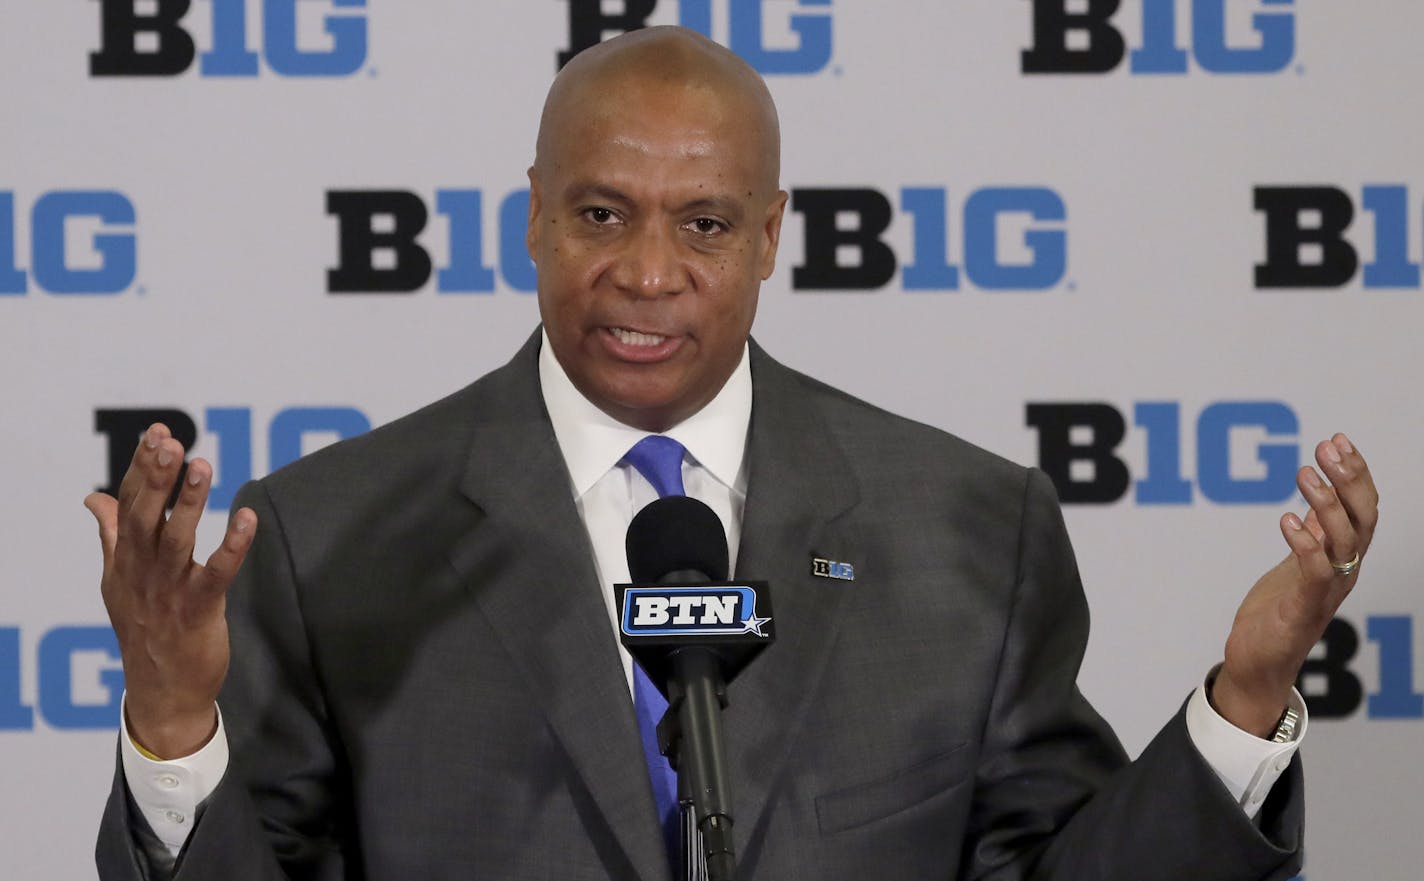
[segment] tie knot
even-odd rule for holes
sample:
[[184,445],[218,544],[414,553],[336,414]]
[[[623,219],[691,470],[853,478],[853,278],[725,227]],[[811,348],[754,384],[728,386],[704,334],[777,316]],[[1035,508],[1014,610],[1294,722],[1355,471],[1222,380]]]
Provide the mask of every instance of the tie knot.
[[649,435],[633,446],[624,457],[624,461],[631,465],[653,486],[660,498],[685,495],[681,469],[685,448],[674,439],[659,435]]

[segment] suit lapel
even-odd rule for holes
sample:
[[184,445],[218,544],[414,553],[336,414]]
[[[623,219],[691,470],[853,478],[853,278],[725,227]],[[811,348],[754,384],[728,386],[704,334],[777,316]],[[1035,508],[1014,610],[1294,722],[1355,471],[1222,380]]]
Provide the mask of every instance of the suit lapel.
[[[576,510],[569,479],[538,390],[538,332],[509,365],[486,378],[487,387],[474,400],[475,438],[460,486],[479,511],[466,535],[450,553],[450,561],[528,682],[532,699],[540,705],[613,836],[640,879],[671,878],[638,737],[636,719],[598,583],[592,549]],[[831,440],[822,416],[807,401],[802,381],[752,343],[754,402],[748,442],[748,494],[735,576],[771,582],[778,641],[731,685],[725,724],[734,775],[737,839],[743,847],[754,836],[835,642],[843,598],[854,585],[812,577],[811,557],[857,560],[854,538],[837,522],[859,499],[848,461]]]
[[809,404],[803,379],[771,359],[752,343],[754,397],[748,448],[748,493],[735,577],[770,581],[778,641],[748,667],[729,689],[729,710],[725,717],[728,745],[733,764],[735,817],[739,847],[752,840],[777,778],[793,745],[834,643],[844,598],[855,585],[812,576],[811,559],[817,556],[853,562],[858,559],[853,537],[837,522],[859,499],[848,461],[832,440],[822,415]]
[[531,698],[544,709],[554,733],[637,876],[648,881],[668,878],[669,869],[641,750],[636,719],[597,578],[592,549],[574,503],[571,485],[540,395],[537,373],[538,332],[508,366],[490,375],[488,392],[479,399],[475,439],[460,488],[482,513],[449,558],[528,682]]

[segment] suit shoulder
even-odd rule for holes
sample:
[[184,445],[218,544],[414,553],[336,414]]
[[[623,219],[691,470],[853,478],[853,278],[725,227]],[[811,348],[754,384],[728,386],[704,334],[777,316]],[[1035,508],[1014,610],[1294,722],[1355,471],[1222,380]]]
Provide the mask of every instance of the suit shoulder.
[[1003,487],[1023,487],[1030,469],[947,431],[894,413],[802,373],[790,371],[793,378],[824,418],[826,429],[854,460],[883,462],[928,475],[947,470],[963,477],[970,477]]
[[472,424],[470,416],[477,391],[478,382],[355,437],[345,439],[322,448],[276,470],[262,480],[271,490],[294,484],[305,484],[326,474],[359,468],[368,471],[399,460],[407,461],[433,446],[452,447],[452,435],[467,436]]

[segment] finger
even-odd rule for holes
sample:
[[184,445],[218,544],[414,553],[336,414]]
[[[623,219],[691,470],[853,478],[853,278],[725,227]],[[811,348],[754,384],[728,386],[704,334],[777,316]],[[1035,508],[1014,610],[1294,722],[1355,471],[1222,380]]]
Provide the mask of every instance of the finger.
[[1323,546],[1329,560],[1336,563],[1345,563],[1353,559],[1358,550],[1357,536],[1349,515],[1341,503],[1334,488],[1327,484],[1313,468],[1305,466],[1298,472],[1297,483],[1311,509],[1311,513],[1318,524],[1321,534],[1317,534],[1311,529],[1312,537]]
[[209,558],[202,571],[202,579],[210,590],[223,592],[231,582],[251,546],[257,527],[256,513],[249,508],[242,508],[232,516],[222,542]]
[[155,547],[163,525],[168,501],[183,461],[183,447],[178,441],[170,437],[160,441],[154,449],[141,454],[139,467],[142,480],[139,490],[132,503],[126,510],[121,507],[119,523],[120,531],[119,540],[141,552],[150,551]]
[[95,518],[98,528],[105,569],[107,569],[112,559],[117,536],[117,520],[118,502],[115,498],[104,493],[94,492],[85,498],[84,505]]
[[213,467],[204,459],[194,459],[189,465],[173,509],[162,529],[159,545],[159,562],[168,572],[179,573],[184,572],[192,562],[197,525],[203,513],[209,493]]
[[1315,608],[1326,599],[1335,573],[1326,554],[1323,544],[1314,538],[1295,514],[1285,514],[1280,521],[1281,531],[1305,580],[1305,593],[1299,598],[1304,608]]
[[117,495],[120,512],[125,511],[131,506],[142,488],[146,469],[156,454],[159,444],[172,435],[163,423],[155,423],[144,432],[135,448],[130,464],[121,482]]
[[1312,509],[1307,511],[1306,517],[1304,519],[1304,526],[1317,541],[1323,542],[1325,534],[1323,528],[1320,524],[1315,511]]
[[1371,542],[1378,518],[1379,495],[1371,473],[1363,457],[1344,434],[1337,433],[1332,439],[1317,446],[1316,456],[1322,470],[1334,486],[1360,538],[1359,552],[1363,553]]

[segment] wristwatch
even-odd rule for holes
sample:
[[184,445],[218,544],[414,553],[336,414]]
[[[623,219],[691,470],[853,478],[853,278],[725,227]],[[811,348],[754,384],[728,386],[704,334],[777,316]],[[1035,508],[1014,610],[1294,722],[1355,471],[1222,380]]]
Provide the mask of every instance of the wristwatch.
[[1300,717],[1299,713],[1293,708],[1287,707],[1278,722],[1271,740],[1275,743],[1288,743],[1294,741]]

